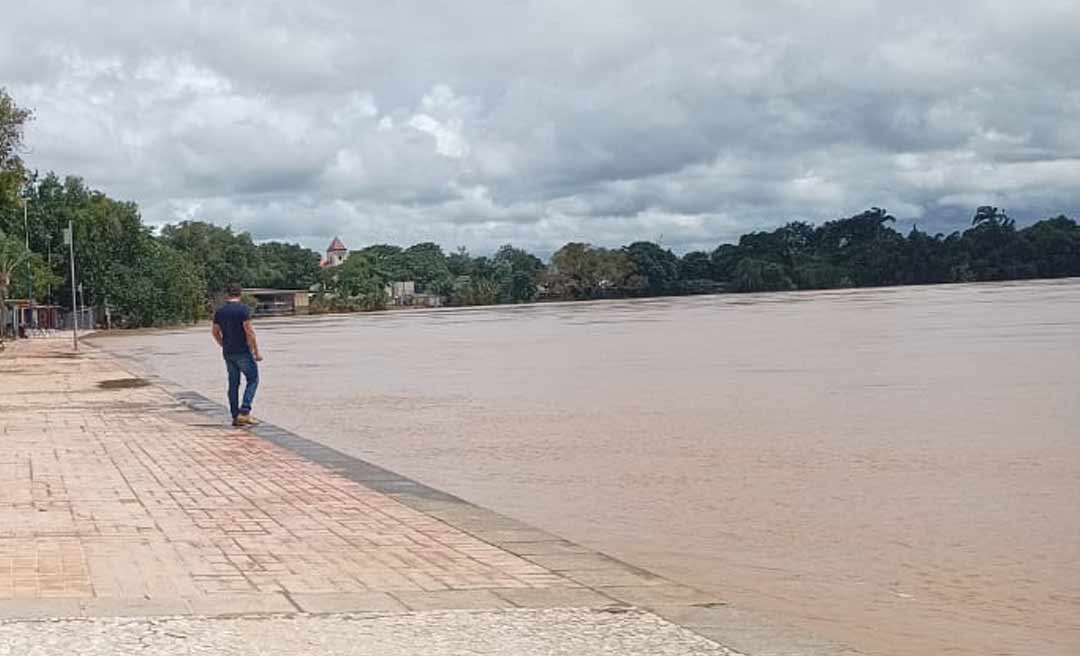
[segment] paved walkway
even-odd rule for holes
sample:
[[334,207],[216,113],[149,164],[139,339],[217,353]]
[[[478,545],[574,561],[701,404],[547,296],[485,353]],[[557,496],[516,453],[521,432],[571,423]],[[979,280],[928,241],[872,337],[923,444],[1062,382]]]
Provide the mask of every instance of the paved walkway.
[[[701,635],[717,636],[731,620],[722,602],[697,590],[671,582],[267,425],[253,431],[228,428],[215,404],[133,377],[118,360],[90,347],[75,356],[65,340],[23,341],[0,357],[0,653],[123,653],[123,640],[176,644],[153,653],[195,653],[217,639],[218,653],[305,653],[295,641],[318,635],[311,653],[407,653],[427,636],[446,648],[425,653],[549,653],[604,654],[731,653]],[[253,647],[255,635],[277,636],[278,652]],[[655,610],[695,629],[694,633],[638,608]],[[364,645],[349,644],[349,636],[372,636]],[[62,623],[33,620],[70,618]]]
[[341,614],[291,617],[250,615],[233,618],[97,619],[0,625],[0,656],[108,655],[145,654],[156,656],[196,654],[218,656],[279,655],[298,656],[475,656],[483,653],[516,656],[722,656],[733,653],[711,641],[641,610],[616,614],[588,609],[518,609],[490,611],[434,611],[388,614]]

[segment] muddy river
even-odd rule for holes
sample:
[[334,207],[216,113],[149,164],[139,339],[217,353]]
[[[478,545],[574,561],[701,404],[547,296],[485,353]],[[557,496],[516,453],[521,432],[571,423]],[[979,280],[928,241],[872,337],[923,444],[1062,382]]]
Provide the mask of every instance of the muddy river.
[[[733,603],[822,634],[874,654],[1080,654],[1080,280],[709,297],[357,315],[257,322],[266,357],[255,414],[316,440],[675,579],[710,589]],[[224,367],[206,328],[100,340],[106,347],[132,355],[151,372],[224,402]]]

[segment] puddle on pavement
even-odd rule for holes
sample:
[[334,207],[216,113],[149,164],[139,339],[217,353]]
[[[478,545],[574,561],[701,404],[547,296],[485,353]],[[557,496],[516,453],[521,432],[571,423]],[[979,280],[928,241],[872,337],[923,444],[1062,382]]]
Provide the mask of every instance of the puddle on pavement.
[[102,381],[97,384],[99,388],[112,390],[138,388],[151,385],[148,381],[142,378],[124,378],[120,379],[114,379]]

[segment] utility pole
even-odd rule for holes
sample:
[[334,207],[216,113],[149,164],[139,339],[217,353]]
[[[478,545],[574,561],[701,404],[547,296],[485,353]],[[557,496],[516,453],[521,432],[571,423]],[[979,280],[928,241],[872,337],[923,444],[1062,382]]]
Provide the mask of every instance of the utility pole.
[[73,241],[73,229],[71,220],[69,220],[69,225],[64,234],[64,240],[69,247],[69,254],[71,274],[72,310],[73,346],[75,351],[78,351],[78,321],[76,297],[76,290],[75,265]]
[[27,272],[28,280],[27,295],[30,327],[33,328],[35,323],[34,319],[33,300],[33,287],[32,264],[30,255],[30,248],[28,222],[28,210],[29,198],[23,198],[24,214],[24,225],[25,245],[27,252]]

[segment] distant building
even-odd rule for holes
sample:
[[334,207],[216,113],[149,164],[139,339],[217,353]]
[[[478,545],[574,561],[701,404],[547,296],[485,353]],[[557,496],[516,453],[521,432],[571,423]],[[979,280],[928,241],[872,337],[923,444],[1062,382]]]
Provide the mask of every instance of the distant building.
[[309,310],[311,292],[306,290],[289,290],[258,288],[246,288],[242,290],[243,295],[252,297],[255,301],[254,314],[258,316],[266,316],[300,314],[307,314]]
[[320,266],[323,268],[335,267],[341,265],[348,257],[349,253],[348,249],[340,239],[339,237],[335,237],[327,249],[326,254],[326,258],[322,261]]
[[390,300],[399,305],[406,304],[406,300],[416,296],[415,281],[399,281],[386,284],[385,292]]
[[6,334],[18,334],[23,325],[29,330],[42,330],[46,331],[70,329],[76,320],[80,330],[93,330],[96,326],[95,309],[84,307],[74,313],[58,305],[38,303],[31,304],[25,299],[8,299],[2,302],[7,312],[0,312],[5,325],[0,325],[0,338]]
[[62,328],[65,320],[63,315],[66,314],[61,306],[49,304],[32,303],[25,299],[10,298],[3,301],[7,308],[6,319],[16,331],[20,325],[45,329],[57,329]]
[[[434,294],[417,293],[415,281],[393,281],[385,285],[385,293],[389,305],[399,307],[441,307],[444,302],[443,298]],[[326,251],[326,256],[319,265],[324,269],[340,266],[349,256],[349,250],[339,237],[335,237],[330,244]],[[264,292],[259,306],[264,311],[256,313],[289,313],[280,311],[283,305],[288,306],[288,300],[279,296],[270,299],[278,290],[250,290]],[[303,312],[307,310],[306,305],[302,310],[297,302],[295,312]]]
[[415,281],[397,281],[386,284],[385,291],[390,305],[397,307],[441,307],[444,301],[442,297],[434,294],[416,293]]

